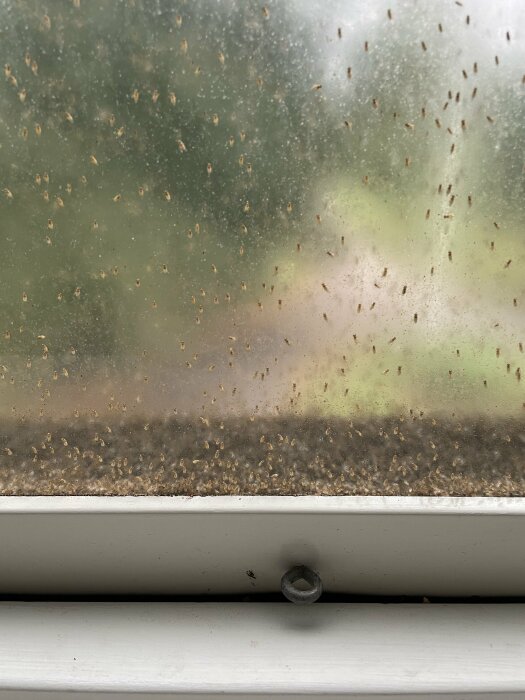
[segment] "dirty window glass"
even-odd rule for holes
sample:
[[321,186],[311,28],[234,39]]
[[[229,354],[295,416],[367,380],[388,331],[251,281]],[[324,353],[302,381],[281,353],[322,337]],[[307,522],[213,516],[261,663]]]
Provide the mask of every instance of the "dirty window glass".
[[525,298],[524,263],[525,5],[516,0],[430,3],[413,0],[327,1],[171,1],[1,0],[0,11],[1,82],[0,87],[0,372],[0,489],[3,494],[256,494],[523,495]]

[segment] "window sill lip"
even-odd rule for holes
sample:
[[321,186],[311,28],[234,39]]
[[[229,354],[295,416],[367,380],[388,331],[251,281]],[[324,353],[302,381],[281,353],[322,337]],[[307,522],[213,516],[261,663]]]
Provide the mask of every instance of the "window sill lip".
[[0,691],[21,690],[66,692],[153,693],[194,694],[198,697],[289,697],[409,697],[418,693],[425,697],[476,697],[476,693],[525,693],[525,671],[522,661],[525,645],[525,605],[432,605],[330,604],[314,606],[307,611],[285,603],[122,603],[21,602],[0,604]]
[[217,513],[292,514],[311,513],[327,515],[332,514],[362,514],[417,515],[525,515],[525,497],[515,497],[383,496],[224,496],[0,496],[0,513],[54,514],[65,513],[176,513],[212,514]]

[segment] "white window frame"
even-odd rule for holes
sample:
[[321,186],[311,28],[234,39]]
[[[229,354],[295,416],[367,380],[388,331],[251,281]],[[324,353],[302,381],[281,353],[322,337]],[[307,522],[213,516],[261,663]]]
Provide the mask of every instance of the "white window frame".
[[350,594],[445,596],[516,596],[525,595],[525,498],[369,497],[264,496],[260,497],[49,497],[0,497],[0,594],[65,595],[188,595],[249,594],[279,592],[281,575],[295,564],[305,564],[319,573],[326,592]]
[[[525,604],[475,604],[319,602],[307,607],[285,602],[257,602],[257,593],[279,592],[281,574],[295,564],[305,564],[319,572],[326,592],[343,594],[443,596],[523,596],[525,588],[525,498],[314,497],[41,497],[0,497],[0,643],[0,700],[128,700],[242,698],[298,700],[309,697],[362,700],[408,697],[412,700],[453,698],[459,700],[525,699]],[[189,602],[65,600],[61,596],[212,596]],[[238,595],[238,601],[226,602],[212,598],[226,593]],[[254,594],[249,603],[241,600],[246,594]],[[42,599],[24,601],[28,594]]]

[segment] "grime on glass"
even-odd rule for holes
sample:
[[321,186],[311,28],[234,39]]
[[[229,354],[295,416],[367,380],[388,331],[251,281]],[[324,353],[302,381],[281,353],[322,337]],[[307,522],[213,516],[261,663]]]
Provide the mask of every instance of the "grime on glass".
[[525,107],[525,4],[516,0],[489,1],[345,0],[224,0],[100,0],[0,0],[0,354],[0,492],[4,494],[136,494],[525,495],[525,489]]

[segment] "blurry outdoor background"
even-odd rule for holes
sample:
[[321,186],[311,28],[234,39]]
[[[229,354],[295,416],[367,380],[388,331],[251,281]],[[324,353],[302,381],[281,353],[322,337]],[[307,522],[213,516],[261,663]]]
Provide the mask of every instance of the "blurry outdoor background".
[[209,416],[281,414],[344,416],[394,413],[524,415],[525,319],[525,3],[517,1],[314,0],[191,0],[0,0],[0,241],[0,413],[5,416]]

